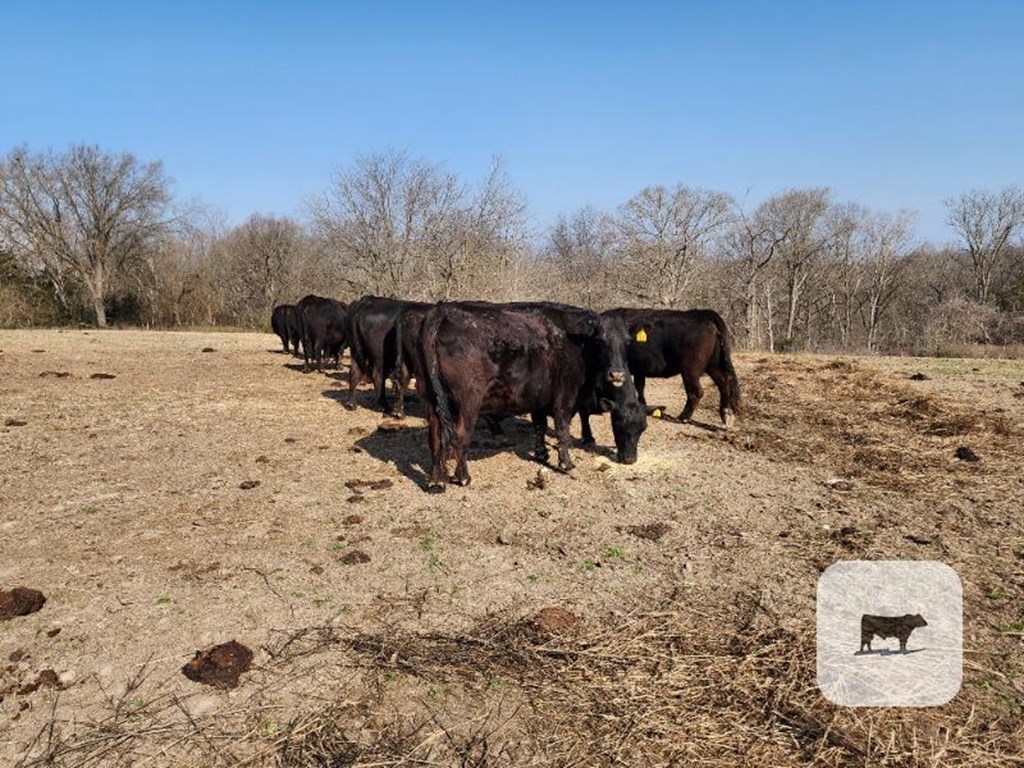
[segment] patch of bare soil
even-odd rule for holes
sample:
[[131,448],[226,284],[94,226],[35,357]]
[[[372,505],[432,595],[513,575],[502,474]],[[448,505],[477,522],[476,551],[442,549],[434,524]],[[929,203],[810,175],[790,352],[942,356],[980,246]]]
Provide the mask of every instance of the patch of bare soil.
[[[471,457],[472,486],[425,494],[428,454],[422,409],[412,396],[404,422],[383,422],[366,388],[350,413],[331,395],[331,375],[299,374],[272,336],[257,334],[0,331],[0,403],[24,426],[0,430],[0,584],[30,584],[46,593],[45,610],[1,622],[0,673],[0,764],[17,766],[616,765],[1009,765],[1024,752],[1021,712],[1024,470],[1019,397],[1024,364],[758,355],[736,356],[749,416],[730,432],[718,429],[713,386],[691,425],[652,418],[634,466],[614,463],[608,419],[595,420],[596,448],[573,447],[573,473],[538,472],[528,420],[510,420],[501,436],[480,435]],[[938,559],[958,570],[964,586],[965,684],[953,702],[925,710],[841,709],[826,702],[815,689],[814,608],[817,575],[836,559]],[[252,650],[249,667],[232,690],[194,684],[181,673],[197,649],[221,645],[237,636]],[[685,400],[679,381],[651,381],[648,397],[677,413]],[[117,371],[111,385],[89,381],[92,372]],[[968,446],[981,460],[956,459],[959,446]],[[67,371],[70,377],[39,377],[39,370]]]

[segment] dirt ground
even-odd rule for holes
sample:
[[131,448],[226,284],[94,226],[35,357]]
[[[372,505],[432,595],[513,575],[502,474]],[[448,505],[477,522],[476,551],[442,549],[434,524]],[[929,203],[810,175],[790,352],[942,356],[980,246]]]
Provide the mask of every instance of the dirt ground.
[[[423,492],[428,456],[422,410],[412,397],[403,423],[381,417],[364,387],[356,412],[342,408],[343,373],[303,374],[269,334],[49,330],[0,332],[0,590],[23,586],[41,590],[48,600],[39,612],[0,622],[0,765],[806,765],[1013,765],[1024,755],[1024,361],[736,355],[747,415],[728,432],[717,428],[717,393],[711,385],[692,425],[652,418],[635,466],[615,464],[608,419],[595,420],[598,449],[575,448],[572,474],[538,473],[528,421],[507,421],[504,437],[480,429],[471,463],[473,485],[436,496]],[[842,709],[825,702],[815,687],[814,614],[816,580],[822,569],[839,559],[935,559],[956,568],[964,587],[964,685],[952,703],[919,710]],[[253,650],[252,667],[231,691],[202,686],[180,672],[196,651],[234,639]],[[647,399],[678,415],[684,400],[678,380],[650,381]],[[954,456],[964,446],[978,461]]]

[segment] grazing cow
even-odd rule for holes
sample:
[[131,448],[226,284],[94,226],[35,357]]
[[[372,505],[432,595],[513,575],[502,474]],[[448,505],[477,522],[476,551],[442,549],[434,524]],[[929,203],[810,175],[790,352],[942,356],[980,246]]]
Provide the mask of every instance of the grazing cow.
[[279,337],[283,345],[285,354],[289,352],[289,317],[294,306],[289,304],[283,304],[274,307],[272,311],[271,324],[273,332]]
[[[591,311],[570,305],[548,302],[515,302],[500,304],[477,302],[459,302],[461,307],[502,307],[518,311],[540,313],[560,326],[583,349],[585,364],[585,379],[576,402],[576,411],[580,414],[584,444],[592,444],[594,440],[589,421],[590,414],[610,412],[619,461],[628,464],[636,462],[639,437],[646,428],[646,411],[639,402],[626,363],[626,351],[629,337],[623,322],[616,318],[605,318]],[[425,377],[419,366],[418,346],[422,322],[431,305],[417,305],[403,310],[397,323],[399,356],[398,367],[407,366],[404,379],[407,383],[410,372],[415,376],[419,398],[426,402]],[[492,435],[502,434],[500,423],[502,416],[482,414]]]
[[705,309],[681,311],[676,310],[620,308],[606,311],[605,316],[618,317],[624,321],[631,336],[628,353],[629,368],[635,380],[641,403],[646,404],[644,391],[647,377],[665,378],[680,374],[687,397],[686,404],[678,419],[688,421],[702,398],[701,375],[706,374],[712,378],[720,393],[719,414],[724,425],[728,426],[733,415],[742,415],[739,381],[731,360],[729,331],[723,319],[714,311]]
[[[586,381],[587,368],[582,339],[576,338],[553,318],[556,312],[532,306],[489,305],[480,303],[441,303],[430,309],[423,318],[417,352],[428,414],[432,466],[428,482],[429,492],[444,491],[446,459],[451,455],[456,460],[455,483],[469,485],[467,452],[478,416],[502,417],[530,413],[534,425],[537,459],[546,462],[548,454],[545,442],[547,415],[553,417],[558,444],[559,469],[567,472],[574,467],[569,453],[569,424]],[[631,392],[634,406],[639,403],[625,367],[604,372],[610,381],[621,381],[626,394]]]
[[612,316],[606,316],[575,306],[549,302],[516,302],[504,305],[516,309],[539,312],[555,322],[576,342],[582,346],[585,363],[585,379],[577,400],[576,409],[580,416],[583,444],[595,443],[589,420],[590,415],[610,412],[618,462],[629,464],[636,463],[639,438],[647,426],[645,409],[640,401],[628,368],[627,353],[630,336],[623,319]]
[[[355,392],[359,383],[369,380],[373,382],[376,399],[384,413],[388,413],[397,418],[404,418],[404,392],[410,381],[409,367],[404,362],[400,350],[401,341],[397,329],[397,323],[401,314],[410,310],[420,313],[420,318],[432,305],[423,303],[369,296],[364,296],[349,307],[349,334],[351,350],[351,364],[349,374],[349,396],[345,407],[351,410],[356,407]],[[392,378],[396,396],[396,405],[392,411],[388,401],[385,387],[387,378]]]
[[884,639],[892,637],[898,638],[901,652],[906,653],[907,642],[913,629],[927,626],[925,619],[919,614],[888,617],[870,615],[864,614],[861,620],[861,643],[859,653],[863,653],[866,645],[867,652],[871,652],[871,642],[874,635]]
[[309,372],[311,359],[319,371],[324,372],[324,353],[334,357],[337,365],[348,340],[347,308],[344,303],[327,298],[310,295],[300,300],[297,305],[300,313],[302,325],[302,340],[304,363],[304,370]]

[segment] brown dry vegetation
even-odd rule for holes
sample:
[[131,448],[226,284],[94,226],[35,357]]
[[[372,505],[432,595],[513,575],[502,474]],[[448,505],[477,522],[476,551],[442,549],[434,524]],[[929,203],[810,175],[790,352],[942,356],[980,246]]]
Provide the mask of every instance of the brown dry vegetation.
[[[419,408],[402,424],[341,408],[339,375],[301,374],[260,334],[33,331],[0,333],[0,424],[0,491],[0,590],[24,584],[47,595],[43,610],[0,623],[0,763],[30,766],[221,765],[1009,765],[1020,761],[1024,740],[1021,644],[1024,585],[1024,461],[1021,450],[1024,363],[996,361],[737,356],[749,415],[734,431],[652,420],[636,466],[610,464],[606,451],[575,450],[577,470],[537,482],[529,426],[510,422],[505,438],[479,433],[471,486],[434,497],[421,491],[427,454]],[[825,702],[814,685],[814,593],[819,571],[842,558],[940,559],[958,570],[965,590],[965,685],[951,703],[932,709],[843,709]],[[188,681],[179,671],[198,649],[235,639],[256,651],[252,666],[234,690],[220,691]],[[683,397],[677,381],[650,382],[648,398],[679,412]],[[581,618],[560,633],[532,619],[551,606]],[[711,421],[717,395],[711,391],[696,417]],[[962,444],[979,454],[977,463],[953,458]],[[610,446],[610,428],[600,424],[598,444]]]

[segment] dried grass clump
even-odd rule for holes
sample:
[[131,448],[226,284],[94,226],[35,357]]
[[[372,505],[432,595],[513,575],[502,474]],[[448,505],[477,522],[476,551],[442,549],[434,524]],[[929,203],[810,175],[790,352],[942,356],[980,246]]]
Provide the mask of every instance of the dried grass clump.
[[[103,766],[156,757],[175,765],[255,765],[276,767],[452,765],[480,766],[763,765],[779,766],[918,765],[989,766],[1010,764],[1024,745],[1022,719],[978,712],[992,700],[976,700],[966,691],[951,704],[931,709],[854,709],[833,707],[816,688],[813,629],[804,621],[783,620],[752,595],[678,595],[616,620],[586,621],[575,636],[539,641],[528,617],[490,616],[465,633],[414,633],[391,628],[348,636],[338,628],[323,627],[284,633],[266,650],[272,658],[265,681],[228,711],[197,719],[175,697],[158,697],[128,709],[123,698],[112,716],[68,739],[55,724],[45,748],[23,766]],[[353,674],[349,685],[310,692],[311,704],[270,729],[263,713],[302,663],[329,658]]]
[[986,452],[987,467],[962,471],[1005,478],[1019,471],[1019,443],[1023,431],[1005,414],[985,412],[973,403],[914,391],[913,386],[893,374],[864,369],[838,359],[814,369],[813,381],[795,380],[792,371],[804,369],[788,358],[761,359],[744,377],[743,385],[749,416],[742,428],[725,439],[744,450],[753,450],[773,458],[819,466],[837,474],[862,477],[873,485],[903,491],[927,491],[937,488],[935,477],[947,472],[955,440],[967,435]]

